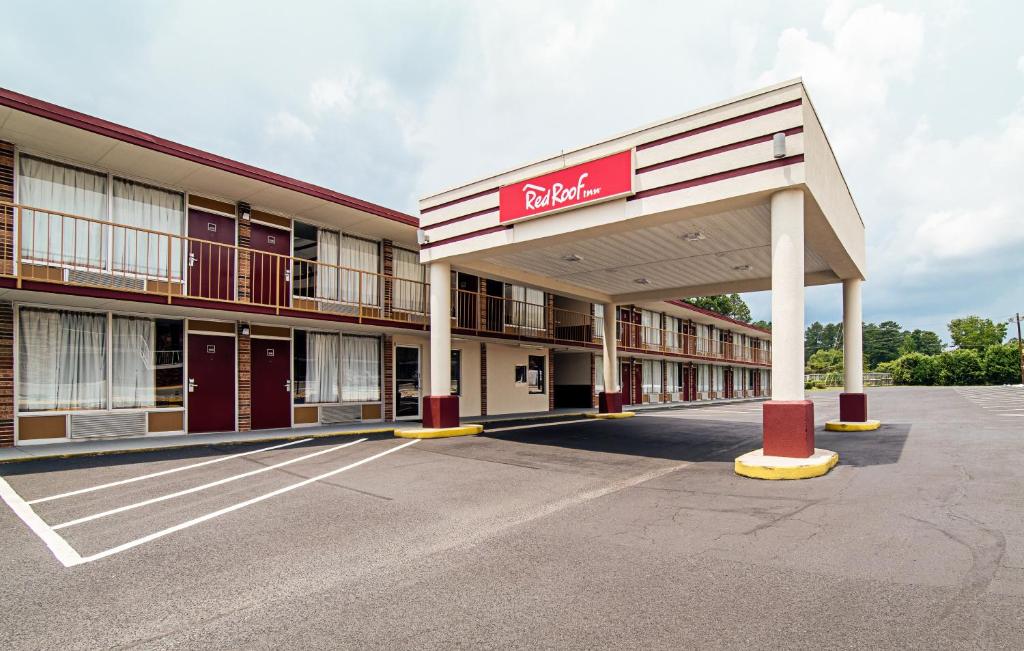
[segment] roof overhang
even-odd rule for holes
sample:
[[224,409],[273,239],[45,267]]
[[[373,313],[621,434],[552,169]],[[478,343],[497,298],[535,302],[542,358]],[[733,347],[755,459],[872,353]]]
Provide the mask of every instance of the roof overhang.
[[258,209],[300,219],[305,218],[347,230],[415,245],[415,217],[312,184],[197,149],[4,89],[0,89],[0,140],[10,141],[21,151],[118,174],[172,189],[191,192],[232,203],[243,201]]
[[[589,300],[630,303],[713,294],[764,290],[771,288],[770,196],[781,189],[800,188],[805,196],[805,284],[814,285],[865,277],[864,226],[802,82],[796,79],[425,198],[420,202],[421,225],[429,240],[421,249],[422,261],[447,260],[459,267]],[[634,152],[632,194],[520,221],[503,222],[499,202],[502,188],[625,151]],[[785,152],[779,157],[773,148],[773,135],[785,133]]]

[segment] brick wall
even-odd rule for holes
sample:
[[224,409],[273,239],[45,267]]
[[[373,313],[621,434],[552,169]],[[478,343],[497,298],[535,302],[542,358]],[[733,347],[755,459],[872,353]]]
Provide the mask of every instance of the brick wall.
[[480,365],[481,373],[480,384],[481,416],[487,416],[487,397],[488,393],[487,388],[487,344],[481,341],[480,346]]
[[243,329],[249,329],[249,323],[237,323],[238,349],[238,431],[249,431],[251,427],[251,340],[250,335],[243,334]]
[[12,302],[7,301],[0,301],[0,447],[8,447],[14,445],[14,370],[13,331],[14,327]]
[[384,295],[383,300],[384,314],[388,315],[392,314],[393,297],[393,280],[392,280],[394,265],[394,247],[392,241],[386,239],[382,241],[382,272],[384,276]]
[[598,397],[596,390],[596,373],[600,372],[603,373],[603,369],[599,370],[596,367],[595,355],[590,354],[590,371],[591,393],[591,407],[599,407]]
[[394,371],[393,354],[394,348],[392,335],[386,334],[382,337],[383,383],[383,400],[384,404],[383,411],[384,421],[394,421],[393,403],[394,391]]
[[482,329],[486,327],[487,321],[487,316],[488,300],[486,294],[486,279],[479,277],[478,280],[478,302],[479,314],[477,324],[477,329]]
[[244,220],[240,217],[243,212],[251,214],[251,208],[248,204],[239,202],[236,212],[238,225],[237,230],[237,244],[240,248],[238,256],[238,294],[239,302],[249,302],[251,298],[251,255],[247,250],[251,245],[251,222]]
[[[0,257],[4,262],[3,272],[12,274],[14,257],[13,252],[13,240],[14,226],[16,218],[12,208],[0,208]],[[0,201],[14,202],[14,145],[0,140]]]
[[553,350],[549,349],[547,357],[548,363],[547,386],[548,392],[548,410],[550,411],[554,409],[555,401],[555,375],[554,370],[555,360]]

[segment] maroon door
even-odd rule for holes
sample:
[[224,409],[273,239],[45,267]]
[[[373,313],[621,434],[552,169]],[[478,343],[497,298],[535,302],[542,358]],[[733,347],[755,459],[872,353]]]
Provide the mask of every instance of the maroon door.
[[235,225],[234,218],[190,209],[188,225],[189,243],[188,274],[189,296],[224,300],[234,300],[235,270]]
[[261,224],[252,223],[250,245],[253,250],[252,257],[251,290],[252,302],[263,305],[289,305],[291,289],[289,279],[290,231],[275,228]]
[[292,399],[290,375],[291,362],[290,357],[290,340],[254,339],[251,342],[252,365],[251,384],[252,397],[251,414],[251,429],[285,428],[291,426],[291,413]]
[[188,429],[189,433],[212,432],[227,432],[235,430],[235,337],[189,333],[188,338]]
[[723,374],[723,392],[725,398],[734,398],[734,371],[730,368],[725,368]]

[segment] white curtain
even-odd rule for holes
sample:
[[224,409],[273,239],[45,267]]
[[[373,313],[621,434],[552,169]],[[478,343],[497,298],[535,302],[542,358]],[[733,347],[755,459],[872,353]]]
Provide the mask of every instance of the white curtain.
[[[375,242],[348,236],[342,236],[342,266],[348,268],[343,272],[342,287],[342,301],[348,303],[356,303],[360,302],[365,305],[379,305],[379,284],[377,275],[380,271],[379,244]],[[364,271],[368,273],[356,273],[350,270]]]
[[141,318],[114,316],[112,322],[112,408],[125,408],[152,407],[156,405],[155,387],[155,360],[154,355],[155,333],[155,322],[149,319]]
[[662,389],[661,375],[662,371],[661,361],[657,360],[643,360],[642,365],[643,381],[643,391],[645,394],[652,393],[660,393]]
[[425,267],[420,262],[419,253],[399,248],[394,248],[393,266],[395,278],[393,293],[393,305],[394,309],[421,313],[425,311],[424,303],[425,299],[424,285],[425,279]]
[[180,236],[184,233],[184,198],[181,194],[121,179],[115,178],[113,184],[113,202],[112,221],[116,224],[167,233],[163,235],[133,230],[128,228],[113,227],[113,269],[159,277],[167,277],[169,266],[172,279],[180,279],[182,270],[182,253]]
[[603,356],[599,355],[594,356],[595,380],[595,390],[599,392],[604,390]]
[[38,211],[24,210],[23,214],[21,243],[23,259],[80,265],[103,269],[105,265],[109,226],[53,214],[46,210],[100,220],[107,220],[107,176],[78,168],[50,162],[22,154],[19,158],[19,204],[42,209]]
[[305,403],[326,403],[338,401],[339,387],[340,335],[336,334],[310,331],[306,333],[306,350]]
[[342,401],[375,402],[380,400],[380,352],[379,339],[372,337],[346,335],[342,339],[343,352],[342,361]]
[[322,264],[317,264],[315,273],[316,283],[316,298],[339,301],[339,277],[340,271],[337,267],[340,262],[340,233],[318,229],[317,234],[317,262]]
[[641,310],[642,325],[644,330],[644,342],[650,345],[660,346],[662,338],[660,313],[656,313],[648,310]]
[[596,338],[603,338],[604,318],[604,304],[594,304],[593,307],[594,312],[593,335]]
[[666,380],[665,391],[668,393],[674,393],[680,391],[679,382],[679,362],[666,362]]
[[19,409],[23,411],[86,409],[103,409],[106,402],[106,314],[99,314],[30,309],[21,309],[19,315]]
[[511,303],[506,308],[506,322],[511,325],[538,330],[543,330],[545,326],[545,293],[541,290],[511,284],[506,286],[506,297],[511,299]]
[[665,318],[665,327],[666,339],[665,343],[668,348],[676,351],[682,347],[679,332],[679,320],[678,318],[666,315]]

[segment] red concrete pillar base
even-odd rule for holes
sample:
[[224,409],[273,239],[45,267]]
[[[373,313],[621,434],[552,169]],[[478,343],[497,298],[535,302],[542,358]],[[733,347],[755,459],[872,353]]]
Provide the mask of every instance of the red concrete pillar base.
[[604,392],[600,392],[598,397],[599,399],[599,413],[622,413],[622,396],[621,392],[612,393]]
[[844,422],[865,422],[868,420],[867,397],[865,393],[840,393],[839,398],[839,421]]
[[763,455],[784,457],[809,458],[814,452],[814,415],[813,402],[809,400],[796,400],[792,401],[768,401],[763,404]]
[[456,394],[446,396],[426,396],[423,400],[423,415],[422,424],[424,428],[450,428],[459,426],[459,398]]

